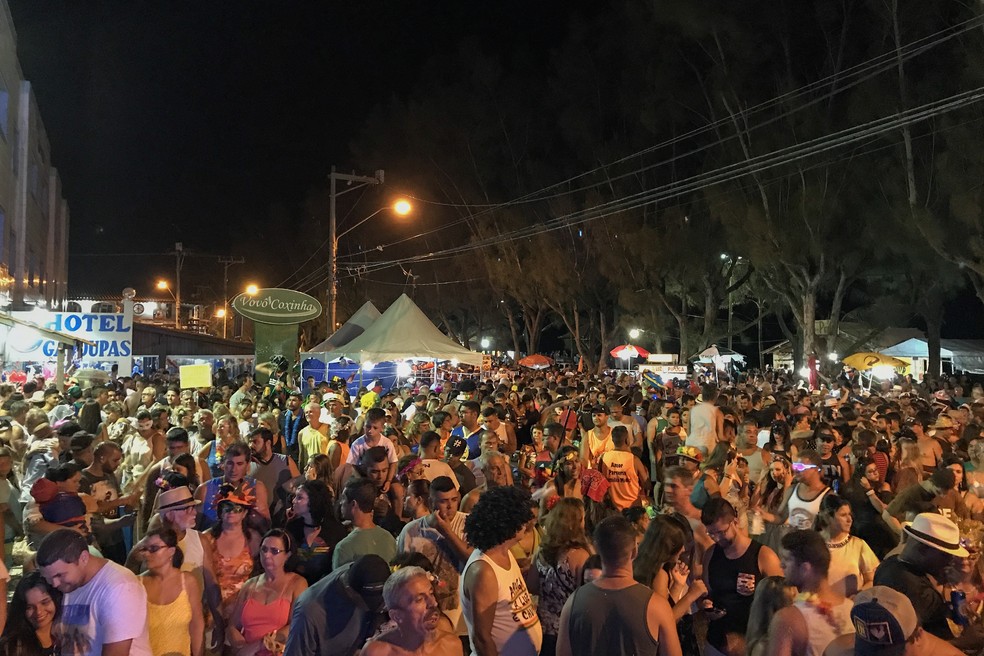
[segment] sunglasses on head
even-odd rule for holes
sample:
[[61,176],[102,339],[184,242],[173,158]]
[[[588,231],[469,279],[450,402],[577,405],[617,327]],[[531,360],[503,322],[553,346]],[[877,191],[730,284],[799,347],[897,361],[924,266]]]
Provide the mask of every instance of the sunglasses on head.
[[792,466],[793,471],[800,472],[806,471],[812,469],[818,469],[817,465],[805,463],[793,463]]

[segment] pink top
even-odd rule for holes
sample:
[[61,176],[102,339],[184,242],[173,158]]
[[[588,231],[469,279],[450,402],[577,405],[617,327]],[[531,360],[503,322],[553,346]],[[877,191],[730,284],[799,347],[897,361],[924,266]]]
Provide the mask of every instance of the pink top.
[[[288,624],[291,608],[291,598],[282,595],[269,604],[263,604],[251,597],[247,598],[241,612],[241,630],[247,643],[258,641],[271,632],[277,631]],[[264,653],[264,649],[257,653]]]

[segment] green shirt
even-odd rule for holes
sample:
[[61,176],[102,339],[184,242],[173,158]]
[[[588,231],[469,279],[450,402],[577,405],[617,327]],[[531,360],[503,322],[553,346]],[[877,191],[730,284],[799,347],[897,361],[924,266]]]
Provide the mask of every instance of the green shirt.
[[377,525],[369,529],[362,529],[356,528],[337,544],[332,559],[332,568],[336,569],[340,566],[355,560],[363,555],[375,554],[381,557],[388,563],[396,556],[396,540],[389,532]]

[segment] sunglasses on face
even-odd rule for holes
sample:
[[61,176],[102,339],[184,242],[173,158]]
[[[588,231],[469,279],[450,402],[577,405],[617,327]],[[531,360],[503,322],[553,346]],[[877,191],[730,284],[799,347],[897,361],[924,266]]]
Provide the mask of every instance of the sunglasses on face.
[[223,511],[236,514],[244,513],[248,510],[245,507],[234,504],[224,504],[221,508]]
[[140,551],[148,553],[155,554],[163,549],[169,548],[165,545],[143,545],[140,549]]

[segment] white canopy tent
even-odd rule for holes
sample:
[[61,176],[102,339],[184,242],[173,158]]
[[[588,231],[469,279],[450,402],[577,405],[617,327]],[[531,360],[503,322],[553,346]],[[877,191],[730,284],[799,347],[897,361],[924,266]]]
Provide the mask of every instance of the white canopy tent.
[[335,332],[322,342],[310,348],[304,355],[312,353],[329,353],[344,346],[361,335],[377,320],[382,316],[372,301],[368,301],[358,310]]
[[456,360],[463,364],[482,366],[483,355],[465,348],[442,333],[424,314],[407,295],[403,294],[374,322],[362,334],[343,346],[327,354],[328,361],[344,358],[358,362],[364,365],[368,362],[376,363],[408,359],[431,360]]
[[[984,372],[984,340],[964,340],[940,339],[940,355],[942,360],[951,362],[953,369],[976,373]],[[912,359],[914,366],[919,360],[928,361],[928,340],[921,338],[912,338],[882,350],[881,353],[894,357]],[[918,367],[914,367],[914,376],[917,372]]]

